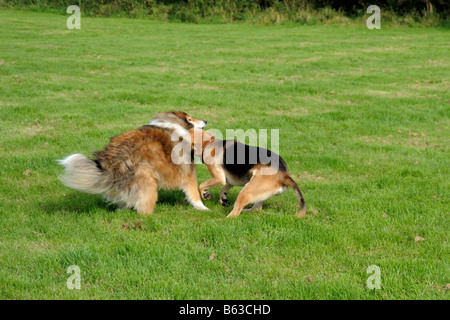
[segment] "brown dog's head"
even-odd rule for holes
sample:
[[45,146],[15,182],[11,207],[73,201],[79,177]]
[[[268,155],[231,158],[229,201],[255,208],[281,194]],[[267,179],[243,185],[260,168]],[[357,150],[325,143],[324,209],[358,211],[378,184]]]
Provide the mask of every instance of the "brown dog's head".
[[206,147],[209,144],[215,141],[215,137],[213,133],[209,131],[193,128],[189,130],[189,131],[191,138],[192,151],[193,151],[195,155],[201,158],[203,151]]
[[159,113],[155,118],[150,124],[151,124],[163,127],[178,126],[186,130],[189,130],[193,128],[203,129],[206,125],[207,121],[195,119],[186,113],[181,111],[168,111],[170,112]]

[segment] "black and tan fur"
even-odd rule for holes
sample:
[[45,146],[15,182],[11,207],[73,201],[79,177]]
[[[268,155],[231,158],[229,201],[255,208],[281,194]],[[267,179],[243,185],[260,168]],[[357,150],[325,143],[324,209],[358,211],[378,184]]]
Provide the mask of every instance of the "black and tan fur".
[[[244,211],[261,210],[263,201],[274,195],[285,193],[287,187],[291,187],[294,191],[300,206],[300,210],[297,215],[298,219],[306,215],[306,204],[302,194],[296,182],[291,178],[285,161],[277,154],[263,148],[245,145],[235,140],[218,140],[218,139],[205,146],[203,153],[203,161],[212,175],[212,178],[200,184],[199,189],[203,199],[207,200],[212,197],[208,189],[220,186],[224,186],[220,192],[220,201],[223,206],[229,206],[230,204],[227,198],[227,192],[234,186],[244,186],[237,198],[232,211],[227,217],[237,217],[247,204],[254,203],[253,207]],[[263,161],[259,155],[264,154],[271,158],[271,162]],[[253,159],[250,154],[255,156]]]
[[106,197],[109,201],[117,204],[121,207],[134,209],[141,214],[151,214],[157,201],[158,193],[158,188],[167,189],[182,189],[191,205],[198,210],[208,210],[202,203],[199,193],[194,162],[178,164],[174,164],[171,158],[172,150],[179,141],[172,141],[171,137],[175,130],[181,136],[192,134],[196,128],[203,128],[207,121],[197,120],[183,112],[173,111],[159,114],[153,121],[139,129],[126,132],[112,138],[104,150],[95,152],[93,161],[82,154],[74,154],[58,162],[66,168],[66,174],[60,178],[66,186],[81,191],[93,194],[100,194]]

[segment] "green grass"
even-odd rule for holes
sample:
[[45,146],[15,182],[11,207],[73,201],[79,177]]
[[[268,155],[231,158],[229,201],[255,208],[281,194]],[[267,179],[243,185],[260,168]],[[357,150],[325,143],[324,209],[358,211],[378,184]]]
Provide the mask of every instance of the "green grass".
[[[364,26],[302,26],[291,24],[278,26],[173,24],[134,19],[82,18],[81,30],[66,30],[66,15],[0,10],[0,299],[442,299],[448,299],[449,267],[449,78],[449,31],[440,29],[392,28],[369,30]],[[244,213],[236,220],[224,219],[231,209],[218,204],[218,190],[213,190],[214,199],[204,202],[212,211],[200,213],[187,204],[181,191],[161,191],[156,209],[152,216],[140,216],[132,211],[113,211],[100,197],[77,192],[63,186],[56,177],[63,171],[54,161],[76,152],[87,154],[103,148],[114,135],[147,123],[157,111],[181,109],[208,122],[209,129],[280,129],[280,152],[303,192],[308,206],[308,218],[297,220],[298,205],[292,190],[266,201],[262,212]],[[68,290],[66,269],[72,264],[81,267],[81,290]],[[381,267],[381,290],[368,290],[366,270],[371,264]],[[206,167],[197,165],[199,183],[210,177]],[[229,197],[234,202],[240,188],[233,188]],[[424,241],[413,240],[419,235]]]

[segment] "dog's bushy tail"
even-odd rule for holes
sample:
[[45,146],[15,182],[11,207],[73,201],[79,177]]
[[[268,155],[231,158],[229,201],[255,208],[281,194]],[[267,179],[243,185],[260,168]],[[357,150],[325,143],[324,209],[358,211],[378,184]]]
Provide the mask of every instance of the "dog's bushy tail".
[[59,177],[63,184],[73,189],[84,192],[94,194],[104,194],[111,188],[111,178],[101,169],[97,165],[94,160],[92,160],[81,154],[73,154],[62,160],[58,160],[59,164],[65,167],[65,174]]
[[297,215],[297,218],[301,218],[305,216],[306,216],[306,203],[300,190],[297,184],[289,175],[290,174],[286,174],[284,178],[284,184],[287,186],[292,187],[296,196],[300,206],[300,210]]

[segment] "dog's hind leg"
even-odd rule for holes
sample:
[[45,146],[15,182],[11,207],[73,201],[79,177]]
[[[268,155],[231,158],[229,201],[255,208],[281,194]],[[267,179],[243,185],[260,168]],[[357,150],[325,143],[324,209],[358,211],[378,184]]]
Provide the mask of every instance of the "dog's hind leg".
[[135,198],[135,202],[134,206],[136,210],[139,214],[152,214],[158,198],[157,184],[154,178],[146,172],[136,172],[136,187],[138,188],[133,188],[130,192],[131,197]]
[[262,202],[273,195],[278,194],[283,186],[279,181],[272,178],[272,176],[260,175],[255,175],[244,187],[239,194],[234,205],[233,209],[227,218],[237,217],[248,203],[255,203],[257,209],[262,203]]
[[244,212],[248,212],[257,211],[261,210],[263,205],[263,201],[259,201],[261,202],[255,202],[253,206],[250,208],[241,210]]
[[229,190],[234,186],[228,183],[220,190],[220,202],[222,206],[226,207],[230,206],[230,203],[228,199],[227,198],[227,194]]
[[141,191],[140,199],[137,202],[135,206],[136,210],[139,214],[152,214],[157,201],[157,188],[149,187],[145,188],[147,189]]

